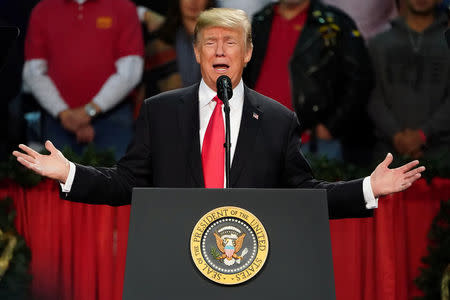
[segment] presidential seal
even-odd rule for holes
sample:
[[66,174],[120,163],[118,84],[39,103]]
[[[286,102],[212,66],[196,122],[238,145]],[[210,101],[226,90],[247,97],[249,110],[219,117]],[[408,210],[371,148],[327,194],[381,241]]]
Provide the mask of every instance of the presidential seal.
[[266,260],[268,254],[269,246],[268,236],[262,224],[257,217],[248,211],[238,207],[227,206],[214,209],[207,213],[198,221],[193,230],[190,241],[191,255],[195,265],[201,273],[209,279],[218,283],[226,285],[231,285],[243,283],[254,276],[260,271]]

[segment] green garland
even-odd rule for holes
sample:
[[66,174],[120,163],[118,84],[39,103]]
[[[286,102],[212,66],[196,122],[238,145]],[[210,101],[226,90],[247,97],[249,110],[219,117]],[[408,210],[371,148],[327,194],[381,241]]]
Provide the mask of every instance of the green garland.
[[450,200],[441,202],[440,210],[433,220],[430,231],[428,235],[429,242],[428,251],[428,255],[421,260],[428,267],[419,269],[421,274],[416,278],[415,283],[424,294],[424,296],[416,299],[427,300],[436,299],[449,300],[450,265]]
[[31,276],[28,271],[31,256],[30,251],[22,237],[16,232],[14,225],[15,211],[11,210],[12,201],[9,197],[0,201],[0,299],[25,299],[30,298],[30,290]]

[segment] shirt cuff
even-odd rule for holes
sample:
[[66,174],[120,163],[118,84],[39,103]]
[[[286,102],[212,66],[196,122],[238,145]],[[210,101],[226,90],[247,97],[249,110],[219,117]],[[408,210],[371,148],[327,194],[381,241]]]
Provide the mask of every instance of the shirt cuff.
[[370,181],[370,176],[368,176],[364,178],[363,183],[363,191],[364,199],[366,203],[366,209],[373,209],[378,207],[378,198],[375,198],[373,192]]
[[76,168],[74,163],[70,162],[69,163],[69,173],[67,178],[65,184],[64,184],[60,182],[62,192],[69,193],[71,190],[75,174]]

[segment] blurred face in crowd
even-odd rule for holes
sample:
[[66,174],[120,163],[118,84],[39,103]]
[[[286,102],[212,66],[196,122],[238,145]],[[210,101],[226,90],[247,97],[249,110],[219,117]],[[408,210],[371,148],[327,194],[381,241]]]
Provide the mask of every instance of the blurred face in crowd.
[[435,9],[437,5],[440,1],[438,0],[407,0],[407,6],[409,11],[414,14],[421,15],[426,15],[433,14]]
[[196,19],[203,10],[205,10],[206,6],[207,6],[208,0],[180,0],[180,6],[181,14],[183,18]]
[[252,53],[252,47],[246,44],[244,36],[244,28],[238,28],[236,29],[220,27],[207,27],[200,32],[196,43],[194,49],[197,61],[200,65],[202,76],[205,82],[211,89],[216,90],[216,81],[219,76],[226,75],[231,79],[233,88],[237,86],[242,76],[243,69],[250,60]]

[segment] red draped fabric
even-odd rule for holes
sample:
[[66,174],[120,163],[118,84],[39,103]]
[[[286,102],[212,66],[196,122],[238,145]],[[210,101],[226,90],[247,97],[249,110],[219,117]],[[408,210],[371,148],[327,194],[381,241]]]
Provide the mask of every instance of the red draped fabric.
[[418,181],[409,189],[404,192],[381,198],[379,202],[379,207],[375,212],[374,218],[337,220],[330,221],[333,260],[334,264],[336,295],[338,299],[380,299],[387,300],[410,299],[421,294],[412,281],[419,275],[419,266],[422,266],[420,258],[426,255],[427,235],[433,218],[438,212],[441,200],[450,200],[450,179],[442,179],[436,178],[428,185],[425,180]]
[[[24,237],[32,252],[30,271],[33,276],[32,293],[35,299],[81,299],[86,300],[121,299],[125,264],[130,206],[119,207],[99,206],[72,203],[59,199],[58,186],[54,181],[45,180],[36,187],[25,189],[10,181],[5,181],[0,184],[0,197],[9,196],[13,198],[17,212],[16,225],[18,230]],[[407,191],[380,199],[380,206],[376,211],[374,218],[337,220],[330,221],[332,249],[337,299],[349,300],[372,299],[387,300],[409,299],[420,294],[412,281],[419,274],[420,258],[426,254],[427,236],[432,219],[438,211],[440,200],[450,199],[450,179],[435,178],[429,185],[423,180],[418,181]]]

